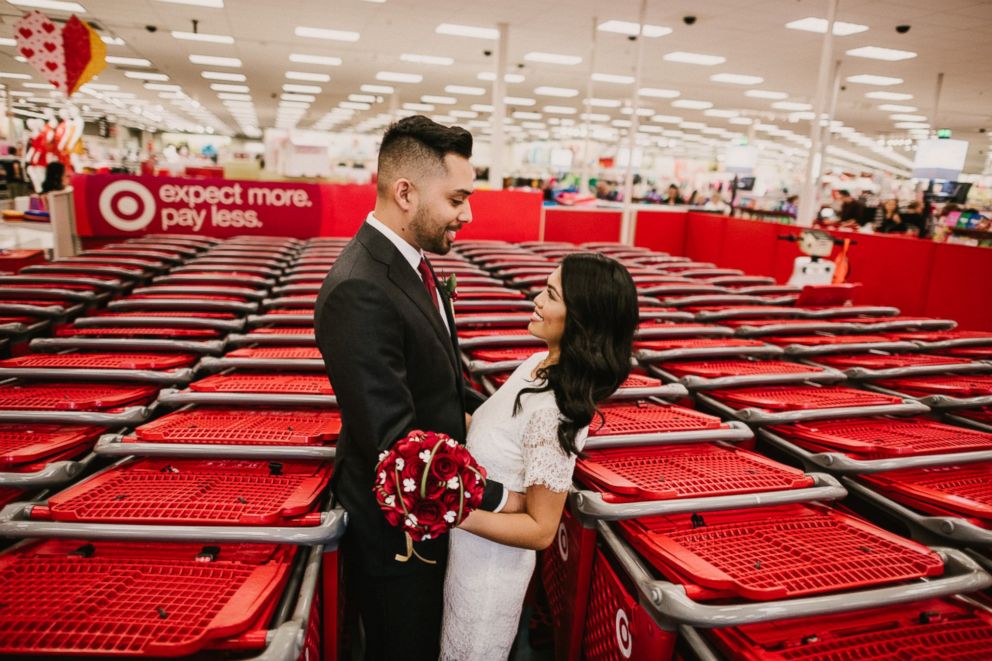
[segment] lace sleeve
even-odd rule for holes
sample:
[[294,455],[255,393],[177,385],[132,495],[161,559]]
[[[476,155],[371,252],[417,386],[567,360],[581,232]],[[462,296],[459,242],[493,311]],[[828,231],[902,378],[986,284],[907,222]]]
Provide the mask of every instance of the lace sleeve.
[[543,408],[532,413],[526,425],[523,438],[524,486],[541,485],[558,492],[565,492],[571,486],[576,457],[565,453],[559,444],[557,434],[560,417],[557,408]]

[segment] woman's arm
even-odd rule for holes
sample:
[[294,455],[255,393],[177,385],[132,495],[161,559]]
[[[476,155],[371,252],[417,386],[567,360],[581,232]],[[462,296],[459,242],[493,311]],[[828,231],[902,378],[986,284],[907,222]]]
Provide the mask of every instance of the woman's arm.
[[554,491],[542,485],[534,485],[527,488],[525,499],[525,512],[515,514],[495,513],[479,510],[473,511],[458,528],[462,529],[494,542],[527,549],[540,550],[547,548],[553,541],[558,528],[567,493]]

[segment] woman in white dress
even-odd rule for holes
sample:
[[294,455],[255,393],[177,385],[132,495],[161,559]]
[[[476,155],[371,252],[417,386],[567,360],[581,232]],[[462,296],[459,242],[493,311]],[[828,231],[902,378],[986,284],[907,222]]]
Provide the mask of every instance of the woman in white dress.
[[473,414],[466,446],[492,479],[501,482],[507,490],[523,493],[526,505],[523,513],[474,512],[450,535],[450,548],[445,584],[441,658],[447,661],[465,661],[506,659],[516,635],[525,594],[535,566],[536,550],[547,548],[555,536],[572,478],[576,458],[584,444],[597,404],[608,398],[628,376],[634,329],[638,323],[637,292],[630,275],[621,264],[599,254],[567,255],[537,297],[528,330],[547,344],[547,350],[533,355],[515,370],[506,383]]

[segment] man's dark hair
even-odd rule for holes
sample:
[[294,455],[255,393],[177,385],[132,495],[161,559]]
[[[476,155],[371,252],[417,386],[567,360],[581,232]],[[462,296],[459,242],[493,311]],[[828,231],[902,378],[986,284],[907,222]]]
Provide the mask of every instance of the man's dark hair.
[[389,126],[381,143],[378,159],[378,177],[377,194],[385,195],[393,181],[401,177],[411,178],[418,175],[445,171],[444,157],[452,153],[468,159],[472,154],[473,139],[471,133],[459,126],[446,127],[423,116],[418,115],[405,118]]

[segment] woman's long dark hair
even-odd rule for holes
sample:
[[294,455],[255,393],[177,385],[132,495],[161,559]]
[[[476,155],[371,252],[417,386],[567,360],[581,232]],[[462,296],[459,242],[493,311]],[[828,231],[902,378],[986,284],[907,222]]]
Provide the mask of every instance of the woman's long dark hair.
[[590,424],[598,411],[597,405],[612,395],[627,378],[630,372],[633,335],[639,321],[637,291],[629,272],[619,262],[597,253],[580,253],[566,256],[561,263],[561,278],[566,315],[558,363],[537,370],[536,377],[545,382],[542,386],[523,389],[518,395],[514,407],[514,415],[520,411],[520,398],[526,393],[553,391],[558,408],[564,419],[559,423],[558,440],[566,454],[580,454],[575,442],[577,431]]

